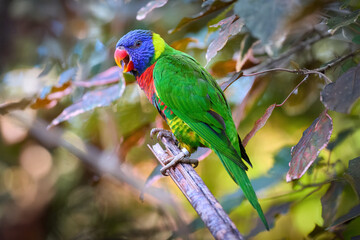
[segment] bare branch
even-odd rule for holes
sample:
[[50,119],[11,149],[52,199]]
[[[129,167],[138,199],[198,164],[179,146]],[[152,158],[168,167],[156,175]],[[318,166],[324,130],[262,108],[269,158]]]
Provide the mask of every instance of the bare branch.
[[[43,146],[47,148],[60,147],[64,148],[77,157],[84,163],[101,176],[108,176],[122,182],[126,183],[141,192],[144,186],[144,182],[143,181],[132,176],[133,170],[131,166],[125,163],[122,163],[116,155],[109,152],[101,151],[94,146],[87,144],[83,145],[80,149],[77,144],[64,139],[62,131],[58,129],[53,129],[50,131],[46,130],[46,123],[40,120],[35,120],[35,122],[31,122],[23,112],[21,113],[13,113],[9,115],[15,119],[20,125],[30,130],[30,135],[39,141]],[[171,196],[166,192],[157,188],[148,188],[146,192],[150,195],[159,200],[164,204],[172,205]]]
[[[190,164],[177,164],[175,168],[168,170],[168,173],[172,179],[183,193],[192,205],[214,237],[216,239],[243,239],[243,236],[240,234],[235,225],[230,219],[219,203],[212,194],[199,176]],[[181,151],[173,141],[162,136],[162,142],[168,150],[165,152],[159,144],[149,147],[157,158],[159,162],[163,165],[166,160],[180,153]]]
[[304,41],[298,44],[294,47],[285,52],[279,56],[275,59],[270,58],[265,61],[264,62],[249,69],[244,70],[245,73],[251,73],[256,72],[262,69],[267,69],[271,68],[275,66],[279,66],[280,64],[281,63],[295,53],[315,43],[320,40],[331,36],[331,34],[326,32],[327,33],[319,34],[315,35],[314,37]]

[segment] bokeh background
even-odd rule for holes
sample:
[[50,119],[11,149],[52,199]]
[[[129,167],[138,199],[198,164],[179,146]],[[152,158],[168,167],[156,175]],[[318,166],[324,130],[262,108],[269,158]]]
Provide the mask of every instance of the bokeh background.
[[[242,70],[248,74],[278,67],[289,69],[314,69],[323,67],[342,57],[347,57],[323,71],[330,80],[335,81],[353,67],[358,69],[360,42],[359,2],[355,0],[335,1],[212,0],[152,1],[153,6],[159,7],[150,11],[149,1],[123,0],[1,0],[0,8],[0,239],[212,239],[211,233],[203,226],[196,213],[170,178],[160,176],[155,169],[159,164],[146,145],[157,143],[148,136],[152,127],[167,127],[130,76],[119,74],[122,70],[114,66],[113,51],[119,38],[132,29],[149,29],[160,34],[169,44],[195,57],[221,83],[225,82],[237,71]],[[249,142],[246,148],[254,167],[248,171],[272,229],[266,232],[256,213],[230,178],[213,152],[200,163],[196,170],[212,192],[220,201],[242,234],[253,239],[350,239],[360,235],[359,201],[360,185],[360,137],[359,100],[346,110],[328,112],[333,122],[332,132],[318,132],[311,144],[319,148],[317,138],[331,134],[330,143],[314,158],[312,166],[299,180],[287,182],[286,177],[291,159],[291,147],[298,143],[303,133],[326,108],[319,98],[327,82],[318,74],[311,74],[281,107],[275,108],[267,123]],[[274,71],[266,74],[242,77],[230,86],[226,92],[240,136],[244,137],[272,103],[281,103],[306,75]],[[47,131],[46,127],[68,107],[80,101],[75,115],[69,110],[57,125]],[[93,102],[84,101],[84,94],[97,90],[98,97]],[[355,74],[353,94],[358,97],[360,77]],[[110,83],[116,91],[108,100]],[[236,19],[229,24],[221,21],[232,17]],[[94,82],[89,88],[83,82]],[[230,26],[238,20],[241,25]]]

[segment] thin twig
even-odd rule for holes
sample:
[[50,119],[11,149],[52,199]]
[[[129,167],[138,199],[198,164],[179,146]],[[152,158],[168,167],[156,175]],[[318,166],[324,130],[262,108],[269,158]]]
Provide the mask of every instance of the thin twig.
[[302,49],[315,43],[320,40],[331,36],[331,33],[325,32],[327,33],[319,34],[315,35],[314,37],[300,43],[295,46],[277,57],[276,59],[272,59],[270,58],[265,61],[262,63],[251,68],[244,70],[245,73],[251,73],[256,72],[262,69],[266,69],[271,68],[274,66],[279,66],[280,64],[279,63],[286,59],[295,53],[302,50]]
[[278,71],[292,73],[301,74],[305,75],[314,74],[318,75],[325,79],[326,83],[331,83],[332,81],[323,73],[330,68],[331,68],[345,60],[360,53],[360,50],[357,50],[339,58],[334,60],[328,64],[322,67],[310,70],[306,69],[295,69],[277,68],[267,69],[262,71],[245,74],[242,75],[245,76],[254,76],[263,74],[271,72],[274,72]]
[[[192,205],[214,237],[216,239],[243,239],[243,236],[240,234],[235,225],[230,219],[221,206],[209,190],[205,184],[190,164],[180,163],[182,164],[177,164],[175,168],[171,168],[167,172]],[[170,158],[180,153],[181,151],[173,141],[163,136],[161,140],[168,152],[164,151],[158,143],[150,148],[160,163],[162,164]]]
[[[98,150],[97,148],[88,144],[81,147],[87,150],[83,150],[79,148],[75,144],[64,139],[63,134],[60,129],[53,129],[50,131],[46,130],[46,123],[40,120],[30,121],[27,116],[22,113],[13,113],[8,115],[13,118],[22,126],[28,129],[31,136],[39,141],[40,144],[47,148],[62,147],[74,155],[93,170],[100,176],[107,176],[129,185],[140,192],[143,190],[144,182],[132,175],[133,171],[132,167],[126,163],[122,163],[116,155]],[[171,196],[165,191],[158,188],[148,187],[146,192],[160,202],[162,207],[167,208],[173,208],[174,203]]]
[[304,79],[295,87],[292,91],[285,99],[281,104],[277,104],[274,106],[279,107],[283,106],[290,96],[298,89],[300,85],[308,79],[309,75],[306,75]]
[[273,68],[275,69],[270,69],[258,72],[247,74],[242,75],[245,76],[254,76],[264,74],[266,73],[279,71],[293,73],[307,75],[314,74],[319,75],[324,78],[327,83],[331,83],[332,82],[326,75],[319,71],[314,70],[302,69],[295,69],[277,68]]

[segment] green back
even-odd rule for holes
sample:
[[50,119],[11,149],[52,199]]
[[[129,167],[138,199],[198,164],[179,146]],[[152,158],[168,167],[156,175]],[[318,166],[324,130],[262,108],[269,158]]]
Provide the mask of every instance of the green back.
[[213,78],[198,62],[188,55],[181,52],[175,51],[170,55],[166,55],[162,57],[157,61],[153,72],[155,88],[160,99],[180,118],[192,129],[208,143],[211,148],[220,152],[233,161],[237,165],[246,170],[247,166],[242,162],[237,132],[232,118],[230,109],[220,88]]

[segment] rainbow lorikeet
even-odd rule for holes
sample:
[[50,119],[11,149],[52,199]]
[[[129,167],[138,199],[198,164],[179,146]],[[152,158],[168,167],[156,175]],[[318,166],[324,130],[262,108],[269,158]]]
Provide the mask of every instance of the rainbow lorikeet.
[[[246,173],[248,168],[244,161],[251,165],[250,161],[241,142],[231,115],[231,111],[224,94],[212,76],[193,58],[187,54],[176,50],[169,46],[159,35],[148,30],[134,30],[123,36],[117,43],[114,57],[117,64],[122,67],[124,72],[129,72],[134,75],[141,89],[143,89],[147,97],[167,123],[185,153],[179,156],[175,156],[176,160],[181,159],[186,155],[193,152],[200,146],[211,148],[218,156],[232,179],[240,186],[248,200],[257,211],[267,230],[268,225],[253,188]],[[165,166],[163,172],[169,168]]]

